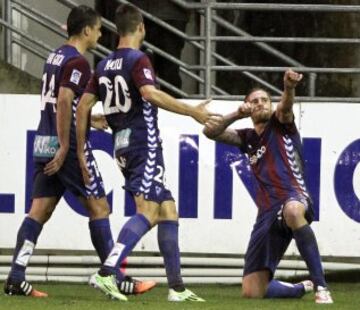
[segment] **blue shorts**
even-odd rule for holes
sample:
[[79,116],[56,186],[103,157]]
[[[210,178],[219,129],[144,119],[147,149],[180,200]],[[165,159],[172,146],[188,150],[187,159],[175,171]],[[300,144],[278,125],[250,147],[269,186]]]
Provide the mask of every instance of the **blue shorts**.
[[[289,245],[293,237],[292,231],[286,224],[282,214],[283,205],[281,205],[261,213],[257,217],[256,222],[253,228],[247,250],[245,256],[244,276],[257,271],[266,270],[270,270],[270,278],[272,279],[278,265]],[[305,206],[307,209],[305,216],[308,222],[311,223],[313,219],[313,211],[311,205],[307,202]],[[286,201],[295,200],[305,203],[303,197],[295,197]]]
[[165,170],[163,158],[162,149],[141,149],[126,153],[117,157],[117,162],[125,179],[125,184],[124,189],[136,196],[143,194],[146,200],[153,201],[160,204],[165,201],[174,200],[170,191],[166,188],[165,181]]
[[67,189],[76,196],[81,196],[86,198],[93,197],[97,199],[105,196],[105,192],[102,178],[100,174],[94,157],[90,149],[85,152],[88,168],[91,174],[91,184],[85,186],[78,160],[75,154],[69,153],[60,170],[55,174],[51,176],[45,175],[43,171],[46,163],[38,162],[35,161],[34,166],[34,174],[33,183],[32,198],[51,197],[56,197],[60,198],[64,193]]

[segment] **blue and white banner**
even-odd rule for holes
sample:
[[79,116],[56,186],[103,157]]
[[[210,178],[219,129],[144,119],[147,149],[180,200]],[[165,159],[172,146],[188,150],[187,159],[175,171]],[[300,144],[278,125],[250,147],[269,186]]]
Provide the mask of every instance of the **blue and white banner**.
[[[176,200],[180,217],[180,247],[183,252],[244,254],[256,214],[256,208],[252,196],[251,176],[246,159],[236,148],[208,140],[202,133],[202,127],[190,118],[177,115],[161,110],[159,114],[159,124],[164,150],[167,184]],[[321,255],[360,257],[360,153],[360,105],[347,104],[305,103],[294,106],[297,125],[303,138],[308,186],[315,204],[316,221],[312,224],[318,239]],[[32,177],[32,148],[40,113],[40,97],[31,95],[0,95],[0,248],[14,248],[18,228],[29,209]],[[71,194],[66,194],[57,207],[51,219],[45,226],[38,242],[37,249],[92,250],[85,210],[79,204]],[[91,140],[112,210],[111,221],[113,234],[115,238],[122,225],[134,211],[134,206],[122,188],[124,180],[112,156],[112,139],[109,132],[92,131]],[[136,246],[136,251],[158,251],[155,228]],[[226,113],[235,109],[240,102],[212,101],[209,107],[216,112]],[[251,127],[251,121],[247,119],[236,122],[235,127]],[[293,243],[286,254],[298,254]],[[96,110],[101,112],[101,106],[97,105]]]

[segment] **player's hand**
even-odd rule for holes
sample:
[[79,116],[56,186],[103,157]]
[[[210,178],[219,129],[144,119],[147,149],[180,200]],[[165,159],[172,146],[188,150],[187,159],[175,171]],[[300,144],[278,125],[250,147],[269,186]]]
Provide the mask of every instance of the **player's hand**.
[[290,88],[292,89],[296,87],[298,83],[302,80],[303,76],[303,74],[298,73],[292,70],[293,69],[289,69],[285,72],[284,77],[284,87],[286,88]]
[[223,116],[221,115],[212,115],[214,116],[210,116],[206,122],[204,127],[203,132],[208,138],[212,138],[216,137],[222,133],[223,133],[226,127],[225,126],[225,121]]
[[239,106],[238,111],[239,118],[245,118],[251,116],[252,108],[250,103],[248,102],[244,102]]
[[83,179],[85,185],[90,185],[91,183],[91,179],[90,181],[91,176],[90,172],[87,166],[87,163],[86,158],[84,152],[79,153],[78,151],[78,158],[81,171]]
[[108,124],[104,115],[100,114],[93,114],[95,115],[91,115],[91,127],[92,127],[99,130],[104,130],[108,129]]
[[60,147],[57,151],[53,159],[45,165],[44,169],[44,173],[49,176],[53,175],[59,171],[63,164],[65,160],[67,153],[67,149],[63,148],[65,147]]
[[206,121],[212,116],[218,116],[220,115],[209,111],[207,108],[208,103],[212,101],[212,99],[210,98],[206,100],[198,104],[199,105],[194,106],[194,110],[191,116],[198,122],[201,124],[205,124]]

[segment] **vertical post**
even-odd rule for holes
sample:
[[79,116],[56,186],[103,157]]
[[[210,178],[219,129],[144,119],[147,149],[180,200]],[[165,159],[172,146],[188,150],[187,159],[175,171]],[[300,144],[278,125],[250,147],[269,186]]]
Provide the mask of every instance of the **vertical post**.
[[[4,58],[6,62],[11,63],[12,63],[11,42],[12,42],[11,37],[11,30],[6,27],[4,27]],[[11,25],[12,24],[11,7],[11,0],[4,0],[3,5],[4,3],[4,10],[3,12],[4,20]]]
[[316,95],[316,82],[317,74],[315,73],[310,73],[309,76],[309,91],[308,95],[312,97],[315,97]]
[[205,59],[204,63],[205,67],[205,86],[204,84],[205,97],[208,98],[211,96],[211,71],[212,73],[211,62],[212,43],[211,40],[211,23],[212,17],[211,19],[212,9],[212,1],[214,0],[206,0],[206,6],[204,11],[205,17],[205,55]]

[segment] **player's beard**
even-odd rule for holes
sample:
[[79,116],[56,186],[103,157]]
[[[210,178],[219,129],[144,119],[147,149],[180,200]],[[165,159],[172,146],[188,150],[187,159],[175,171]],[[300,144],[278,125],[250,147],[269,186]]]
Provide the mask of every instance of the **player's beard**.
[[262,110],[257,112],[252,115],[251,117],[254,124],[266,123],[270,119],[271,115],[271,110],[265,109]]

